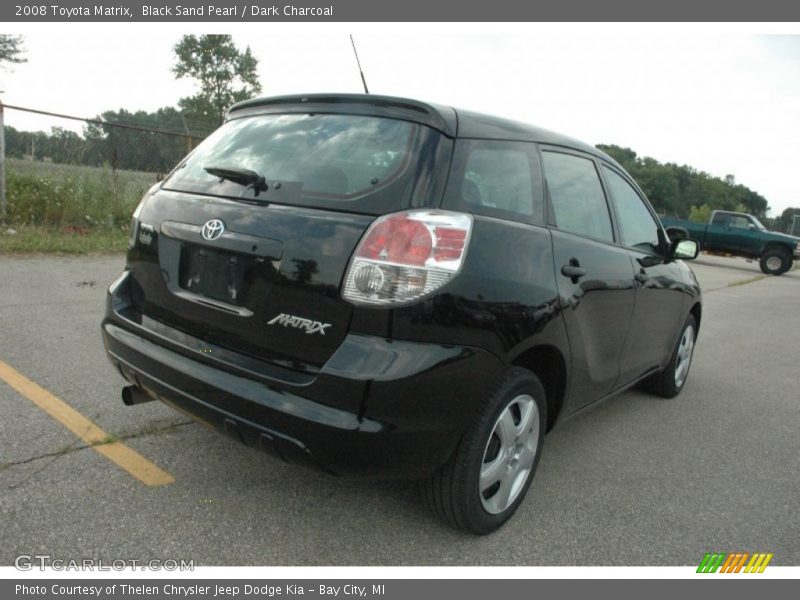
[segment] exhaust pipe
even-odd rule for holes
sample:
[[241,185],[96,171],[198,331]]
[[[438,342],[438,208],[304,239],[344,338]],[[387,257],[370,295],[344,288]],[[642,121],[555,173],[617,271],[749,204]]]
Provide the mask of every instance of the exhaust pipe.
[[156,400],[137,386],[131,385],[129,386],[123,387],[121,394],[123,403],[127,406],[131,406]]

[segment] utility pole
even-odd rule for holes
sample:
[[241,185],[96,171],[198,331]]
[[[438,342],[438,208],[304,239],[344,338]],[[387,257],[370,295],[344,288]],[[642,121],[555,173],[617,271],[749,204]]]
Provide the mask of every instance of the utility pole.
[[4,115],[2,101],[0,101],[0,224],[6,225],[7,215],[7,208],[5,168],[5,150],[4,127]]

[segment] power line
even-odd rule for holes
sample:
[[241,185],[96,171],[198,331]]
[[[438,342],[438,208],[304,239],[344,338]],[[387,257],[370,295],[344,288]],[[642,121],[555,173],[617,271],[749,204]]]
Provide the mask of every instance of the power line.
[[156,128],[150,128],[131,124],[111,122],[99,119],[95,119],[80,117],[24,107],[6,104],[4,102],[3,107],[7,109],[11,109],[31,113],[71,120],[80,121],[103,126],[120,128],[144,132],[148,132],[183,138],[189,137],[199,141],[203,139],[202,136],[195,135],[182,132],[178,132]]

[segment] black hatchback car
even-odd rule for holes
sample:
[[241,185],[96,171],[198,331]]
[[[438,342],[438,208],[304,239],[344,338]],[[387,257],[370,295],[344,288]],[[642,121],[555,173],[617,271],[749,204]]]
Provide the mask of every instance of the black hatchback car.
[[309,463],[330,473],[421,479],[424,498],[436,514],[452,526],[482,535],[502,525],[521,504],[537,467],[545,432],[561,419],[638,383],[661,396],[675,397],[685,385],[701,318],[701,294],[694,274],[680,259],[696,257],[697,245],[689,239],[671,242],[641,190],[616,162],[590,145],[538,128],[484,115],[399,98],[365,95],[310,95],[247,100],[230,109],[225,123],[145,196],[133,215],[126,269],[110,288],[102,333],[108,356],[129,384],[122,392],[127,405],[157,398],[245,442],[292,462]]

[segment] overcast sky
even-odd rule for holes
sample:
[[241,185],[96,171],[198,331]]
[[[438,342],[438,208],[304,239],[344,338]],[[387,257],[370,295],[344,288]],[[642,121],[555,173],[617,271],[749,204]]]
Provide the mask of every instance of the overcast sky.
[[[496,114],[549,128],[592,143],[615,143],[660,160],[688,164],[718,176],[729,174],[767,198],[774,216],[789,206],[800,206],[800,35],[761,36],[693,27],[587,26],[514,25],[504,26],[416,25],[293,26],[264,24],[236,27],[222,24],[214,29],[233,33],[239,46],[249,45],[257,59],[264,94],[328,91],[359,92],[361,85],[347,33],[353,31],[371,92],[404,96]],[[149,110],[175,105],[179,97],[193,93],[192,82],[172,77],[173,46],[190,27],[141,25],[125,26],[63,24],[23,28],[28,62],[0,74],[3,102],[81,116],[93,116],[110,109]],[[5,123],[20,129],[43,129],[66,124],[6,110]]]

